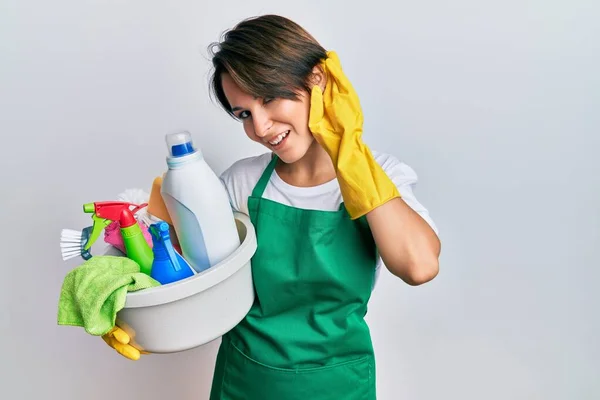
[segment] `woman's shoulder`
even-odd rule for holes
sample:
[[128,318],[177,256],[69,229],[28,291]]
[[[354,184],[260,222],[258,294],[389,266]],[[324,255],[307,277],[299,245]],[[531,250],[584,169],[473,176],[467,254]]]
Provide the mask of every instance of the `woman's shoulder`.
[[242,158],[232,163],[221,175],[221,177],[234,178],[242,178],[242,179],[256,175],[260,176],[268,164],[271,159],[271,152],[267,152],[259,155]]
[[384,171],[397,185],[402,184],[416,184],[418,177],[416,171],[410,166],[394,155],[376,150],[372,150],[371,152],[376,162],[381,166]]
[[417,198],[415,192],[419,178],[417,174],[413,168],[393,155],[385,153],[379,152],[373,150],[372,153],[375,160],[394,183],[398,189],[404,201],[415,211],[425,219],[437,234],[438,229],[430,215],[428,210]]
[[271,159],[272,153],[268,152],[259,155],[247,157],[237,160],[219,176],[228,193],[231,205],[236,211],[245,212],[247,198],[256,184]]

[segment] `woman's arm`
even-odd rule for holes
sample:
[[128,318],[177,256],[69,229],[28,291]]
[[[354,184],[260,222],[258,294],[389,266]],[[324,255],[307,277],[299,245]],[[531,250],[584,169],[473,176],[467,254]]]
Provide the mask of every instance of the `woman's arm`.
[[439,268],[438,258],[440,254],[441,245],[437,235],[430,225],[401,198],[396,198],[376,208],[367,214],[367,219],[382,260],[390,272],[407,283],[414,286],[425,283],[433,279],[438,274]]

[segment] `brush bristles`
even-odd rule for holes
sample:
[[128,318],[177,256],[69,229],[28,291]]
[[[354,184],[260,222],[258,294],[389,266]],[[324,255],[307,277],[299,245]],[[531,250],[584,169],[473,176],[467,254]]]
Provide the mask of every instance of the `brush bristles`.
[[118,201],[123,201],[135,204],[147,203],[150,195],[145,190],[137,188],[133,188],[125,190],[117,196]]
[[71,253],[63,253],[62,256],[63,261],[67,261],[68,260],[76,257],[81,256],[81,252],[79,251]]
[[72,254],[81,254],[80,250],[71,250],[69,251],[65,251],[61,252],[62,255],[67,256],[71,255]]
[[81,250],[81,243],[61,243],[60,246],[60,250],[62,251],[66,251],[78,249]]
[[81,242],[81,238],[77,239],[75,238],[63,238],[65,237],[61,238],[61,244],[64,243],[76,243],[80,244]]
[[82,232],[80,231],[69,229],[63,229],[61,232],[61,237],[72,238],[77,238],[81,239],[82,235]]
[[61,241],[60,243],[62,259],[65,261],[76,257],[81,256],[83,236],[81,231],[70,229],[63,229],[61,232]]
[[79,249],[73,249],[69,250],[65,249],[62,249],[61,254],[63,260],[67,260],[78,256],[81,256],[81,248],[77,248]]

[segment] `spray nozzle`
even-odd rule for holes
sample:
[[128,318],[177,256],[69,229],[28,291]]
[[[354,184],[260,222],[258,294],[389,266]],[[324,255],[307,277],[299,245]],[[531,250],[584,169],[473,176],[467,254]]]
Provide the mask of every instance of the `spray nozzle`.
[[[92,231],[86,244],[83,250],[89,250],[93,244],[98,238],[102,230],[108,226],[112,221],[119,221],[121,228],[131,226],[137,223],[134,214],[140,209],[148,205],[146,203],[138,205],[127,202],[113,201],[106,201],[104,202],[99,202],[87,203],[83,205],[83,209],[84,213],[93,213],[92,218],[93,222]],[[130,207],[134,207],[132,210]]]
[[181,266],[177,258],[175,252],[171,243],[170,238],[169,226],[166,222],[163,221],[150,225],[149,230],[151,234],[153,241],[153,248],[157,249],[162,248],[168,255],[170,261],[175,271],[181,271]]

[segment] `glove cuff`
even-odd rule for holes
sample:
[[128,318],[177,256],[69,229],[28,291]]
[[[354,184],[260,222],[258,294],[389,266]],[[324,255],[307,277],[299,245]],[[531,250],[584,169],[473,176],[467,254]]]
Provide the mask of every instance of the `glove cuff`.
[[374,158],[368,146],[361,142],[358,147],[354,147],[352,153],[347,155],[340,152],[336,167],[340,188],[345,206],[352,220],[358,219],[374,209],[382,205],[395,198],[400,198],[401,196],[396,186],[376,160]]

